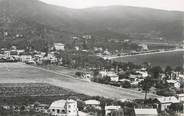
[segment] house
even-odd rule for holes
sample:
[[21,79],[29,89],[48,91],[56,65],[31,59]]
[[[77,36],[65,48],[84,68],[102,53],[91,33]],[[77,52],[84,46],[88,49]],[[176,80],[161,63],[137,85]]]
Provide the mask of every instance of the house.
[[103,54],[104,55],[111,55],[111,53],[107,50],[109,49],[106,49]]
[[143,43],[141,44],[139,44],[139,45],[143,51],[145,51],[149,50],[148,47],[148,45]]
[[175,80],[167,80],[167,83],[176,88],[179,89],[181,85],[180,82],[179,82]]
[[100,105],[100,101],[96,100],[88,100],[84,101],[86,105]]
[[139,83],[140,82],[144,80],[142,77],[142,75],[137,73],[138,74],[130,74],[129,77],[130,82],[131,80],[131,85],[135,87],[137,87]]
[[131,74],[130,73],[129,78],[132,82],[137,81],[139,81],[137,80],[143,76],[140,74]]
[[124,82],[126,81],[130,83],[132,82],[128,79],[120,79],[119,82]]
[[47,113],[48,105],[46,104],[38,104],[35,108],[35,110],[36,112]]
[[53,55],[55,54],[48,54],[47,58],[49,59],[51,63],[56,63],[57,62],[57,58]]
[[144,78],[148,77],[148,72],[146,71],[136,71],[136,73],[141,74],[142,77]]
[[107,76],[107,71],[100,71],[99,74],[102,78],[103,77]]
[[115,106],[111,105],[113,106],[105,106],[105,116],[124,116],[124,112],[122,108],[120,107],[122,106]]
[[75,46],[75,50],[78,51],[80,50],[80,47],[79,46]]
[[83,48],[83,46],[86,42],[84,38],[83,40],[81,37],[72,37],[73,43],[74,46],[77,51],[80,50],[84,49]]
[[11,109],[10,106],[6,105],[4,105],[3,104],[2,109],[9,110]]
[[79,116],[94,116],[94,115],[87,113],[79,111]]
[[135,116],[158,116],[158,114],[157,109],[134,109],[135,113]]
[[20,58],[21,61],[24,62],[33,61],[33,59],[31,55],[21,55]]
[[177,97],[180,102],[184,102],[184,94],[177,94]]
[[113,72],[109,72],[108,71],[107,76],[110,77],[110,80],[116,82],[120,81],[119,80],[119,76],[115,73]]
[[120,81],[119,80],[119,76],[115,73],[111,71],[107,72],[108,71],[100,71],[99,73],[101,77],[107,77],[105,76],[110,77],[110,80],[116,82]]
[[181,102],[174,96],[169,96],[171,97],[163,97],[157,98],[158,102],[158,110],[160,111],[164,111],[168,108],[170,108],[168,107],[172,104],[177,104]]
[[54,48],[57,50],[63,50],[64,52],[65,49],[65,45],[61,43],[54,43]]
[[50,105],[49,110],[50,114],[54,116],[78,116],[78,114],[77,101],[73,100],[69,99],[71,100],[61,100],[55,101]]
[[17,50],[18,55],[20,55],[24,53],[26,51],[24,50]]
[[100,109],[99,110],[101,109],[100,105],[100,101],[96,100],[87,100],[85,101],[84,101],[86,105],[92,107],[96,109]]
[[92,36],[90,35],[83,35],[82,38],[87,39],[92,39]]
[[184,79],[184,75],[182,74],[180,74],[176,77],[178,77],[178,79]]
[[93,75],[89,72],[85,73],[82,74],[83,79],[84,79],[90,82],[93,77]]

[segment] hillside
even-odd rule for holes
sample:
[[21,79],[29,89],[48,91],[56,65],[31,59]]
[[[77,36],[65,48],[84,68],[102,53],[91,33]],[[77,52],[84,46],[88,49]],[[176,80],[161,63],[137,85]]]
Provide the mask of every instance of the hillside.
[[[76,34],[87,33],[91,33],[95,34],[98,33],[98,36],[102,36],[106,33],[117,33],[119,38],[126,39],[124,34],[128,35],[132,38],[137,39],[145,38],[143,39],[152,39],[162,37],[167,40],[179,41],[183,38],[182,34],[183,30],[183,17],[184,17],[182,12],[175,12],[143,8],[120,6],[100,7],[84,9],[79,10],[49,5],[37,0],[0,0],[0,36],[1,40],[11,40],[8,45],[13,42],[18,43],[24,39],[28,40],[35,39],[45,39],[51,41],[62,41],[67,42],[72,36]],[[99,34],[99,32],[103,32],[103,34]]]

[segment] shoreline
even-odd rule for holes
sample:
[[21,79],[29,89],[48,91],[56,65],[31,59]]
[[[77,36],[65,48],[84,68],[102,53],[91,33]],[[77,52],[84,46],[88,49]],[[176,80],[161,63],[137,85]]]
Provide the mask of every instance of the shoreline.
[[184,53],[184,49],[173,49],[175,50],[161,51],[157,52],[143,53],[138,54],[134,55],[130,55],[120,56],[103,56],[105,57],[102,56],[103,59],[114,60],[112,59],[124,58],[128,57],[141,56],[147,55],[158,54],[166,53],[175,52],[182,52],[183,51]]

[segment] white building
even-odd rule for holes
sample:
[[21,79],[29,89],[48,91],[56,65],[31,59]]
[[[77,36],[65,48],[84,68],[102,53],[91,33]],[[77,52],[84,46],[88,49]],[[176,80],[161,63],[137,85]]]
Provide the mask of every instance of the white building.
[[78,116],[78,113],[77,102],[73,100],[57,100],[59,101],[55,101],[50,105],[49,110],[50,114],[54,116]]
[[184,94],[177,94],[178,99],[180,102],[184,102]]
[[143,78],[149,77],[148,76],[148,72],[146,71],[137,71],[135,72],[141,74]]
[[87,106],[90,106],[96,108],[94,109],[98,109],[101,110],[100,103],[100,101],[96,100],[87,100],[85,101],[84,101]]
[[147,44],[139,44],[140,48],[141,46],[143,51],[144,49],[145,51],[150,49],[148,49],[148,45]]
[[[120,111],[124,112],[122,111],[121,106],[116,106],[110,105],[112,106],[105,106],[105,116],[110,116],[114,113]],[[125,114],[121,113],[121,116],[125,116],[123,115]]]
[[180,82],[179,82],[175,80],[167,80],[167,83],[173,86],[178,89],[179,89],[181,85]]
[[94,100],[86,100],[85,103],[87,105],[100,105],[100,101]]
[[22,62],[26,62],[33,61],[33,59],[31,55],[22,55],[21,54],[20,59]]
[[110,77],[111,81],[118,82],[119,81],[119,77],[116,73],[109,71],[111,72],[104,71],[100,71],[99,73],[101,77],[106,77],[106,76]]
[[158,114],[157,109],[134,109],[135,113],[135,116],[158,116]]
[[65,45],[61,43],[54,43],[54,48],[57,50],[63,50],[64,52],[65,49]]
[[111,81],[118,82],[119,81],[119,77],[116,73],[112,72],[108,72],[107,75],[109,78],[110,76]]
[[166,110],[172,103],[179,103],[180,101],[174,96],[170,96],[172,97],[161,97],[156,99],[159,101],[159,110],[162,111]]
[[107,50],[109,49],[106,49],[103,54],[106,55],[111,55],[111,53]]

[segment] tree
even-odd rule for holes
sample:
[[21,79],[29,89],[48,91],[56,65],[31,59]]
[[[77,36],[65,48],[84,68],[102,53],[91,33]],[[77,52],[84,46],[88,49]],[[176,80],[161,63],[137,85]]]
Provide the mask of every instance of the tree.
[[171,77],[172,72],[172,68],[169,66],[168,65],[165,69],[165,73],[168,78],[168,76]]
[[99,71],[100,70],[96,69],[94,70],[93,71],[93,76],[95,77],[99,75]]
[[161,80],[160,77],[160,73],[162,73],[163,72],[161,67],[160,66],[157,66],[150,68],[148,71],[154,81],[152,82],[155,83],[156,83]]
[[79,111],[83,111],[85,106],[85,102],[84,102],[80,100],[79,101],[78,99],[77,104]]
[[179,66],[178,65],[175,69],[175,71],[180,72],[184,71],[183,70],[183,68]]
[[157,95],[164,96],[175,96],[176,94],[176,90],[172,88],[168,88],[170,87],[167,88],[158,90],[157,93]]
[[131,87],[131,83],[128,81],[123,81],[125,82],[121,82],[121,87],[126,88],[130,88]]
[[180,111],[179,112],[183,111],[183,104],[181,103],[172,103],[169,108],[170,111],[176,112]]
[[147,94],[150,90],[153,85],[153,82],[151,78],[149,77],[146,78],[142,81],[139,83],[139,87],[145,92],[145,102],[147,98]]

